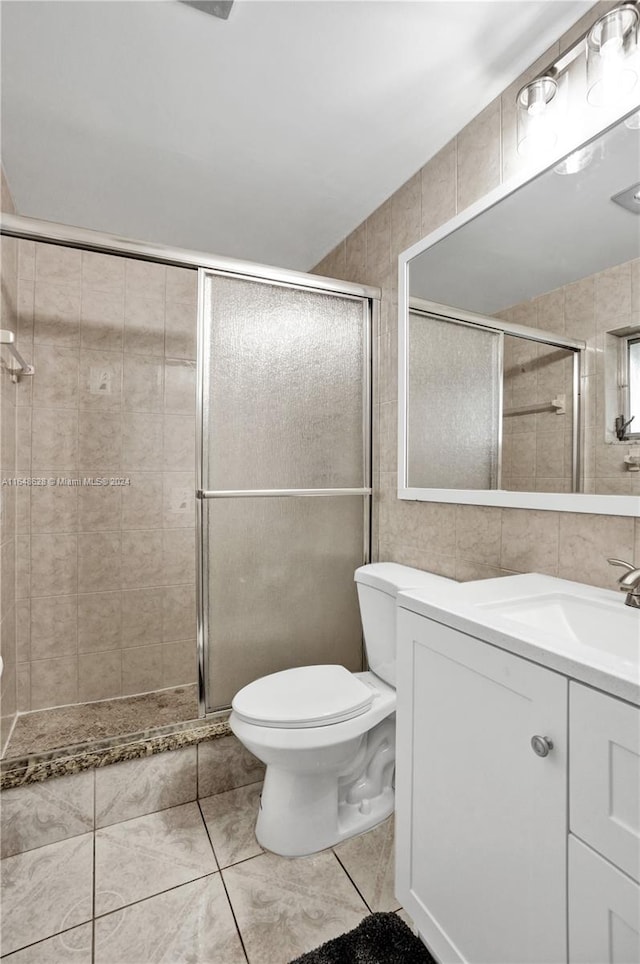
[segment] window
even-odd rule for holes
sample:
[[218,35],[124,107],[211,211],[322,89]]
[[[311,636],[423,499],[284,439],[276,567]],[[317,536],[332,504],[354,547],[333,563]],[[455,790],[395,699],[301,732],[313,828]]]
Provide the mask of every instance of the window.
[[636,331],[632,334],[626,335],[620,339],[620,378],[622,409],[618,437],[622,440],[632,439],[640,441],[640,332]]

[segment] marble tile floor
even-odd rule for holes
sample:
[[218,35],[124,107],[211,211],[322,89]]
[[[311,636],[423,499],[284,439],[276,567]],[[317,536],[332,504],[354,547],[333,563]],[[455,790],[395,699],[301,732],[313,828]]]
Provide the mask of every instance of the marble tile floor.
[[198,718],[198,705],[197,686],[193,684],[129,697],[123,697],[89,703],[69,705],[24,713],[19,715],[4,755],[4,759],[17,758],[98,740],[146,731],[153,728]]
[[393,818],[368,833],[313,856],[289,860],[261,850],[253,831],[260,795],[260,782],[122,822],[4,859],[0,864],[2,875],[2,964],[262,964],[282,964],[357,925],[370,911],[401,911],[393,893]]

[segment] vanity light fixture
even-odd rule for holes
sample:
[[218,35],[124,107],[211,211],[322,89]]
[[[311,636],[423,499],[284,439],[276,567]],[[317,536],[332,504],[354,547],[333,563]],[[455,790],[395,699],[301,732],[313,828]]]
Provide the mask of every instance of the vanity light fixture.
[[520,89],[517,97],[518,115],[518,150],[521,155],[532,156],[545,152],[555,145],[557,138],[557,132],[551,119],[553,108],[552,104],[557,92],[557,82],[549,73],[537,78]]
[[637,67],[630,62],[632,57],[637,51],[640,14],[635,4],[625,3],[602,16],[591,29],[587,37],[587,100],[594,106],[610,106],[633,89],[638,81]]
[[[542,153],[553,147],[557,139],[557,96],[560,80],[574,61],[586,52],[587,91],[586,98],[589,105],[608,107],[631,92],[637,84],[640,73],[640,52],[638,46],[640,19],[640,0],[629,0],[607,12],[557,60],[553,62],[536,77],[521,88],[517,95],[517,145],[519,154],[529,156]],[[640,112],[629,117],[627,126],[633,129],[640,127]]]

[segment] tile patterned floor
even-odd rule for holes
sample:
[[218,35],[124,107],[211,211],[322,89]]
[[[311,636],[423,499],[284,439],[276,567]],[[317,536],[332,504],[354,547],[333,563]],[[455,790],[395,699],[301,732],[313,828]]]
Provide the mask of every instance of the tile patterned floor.
[[255,784],[118,823],[2,860],[3,907],[2,961],[6,964],[220,964],[284,964],[325,941],[355,927],[371,910],[400,910],[393,894],[393,818],[371,831],[314,856],[290,860],[262,851],[253,832],[261,785]]

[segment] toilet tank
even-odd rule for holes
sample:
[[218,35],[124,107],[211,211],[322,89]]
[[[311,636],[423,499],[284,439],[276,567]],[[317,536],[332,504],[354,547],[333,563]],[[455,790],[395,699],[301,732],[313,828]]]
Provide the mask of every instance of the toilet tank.
[[452,585],[454,581],[431,573],[394,563],[375,563],[360,567],[355,572],[354,578],[356,583],[366,652],[370,670],[387,683],[395,687],[396,681],[396,595],[402,590],[436,588],[440,584]]

